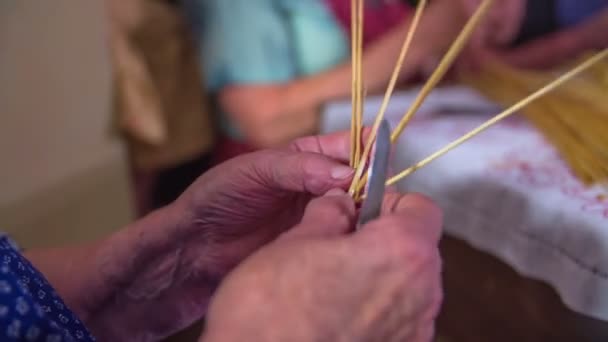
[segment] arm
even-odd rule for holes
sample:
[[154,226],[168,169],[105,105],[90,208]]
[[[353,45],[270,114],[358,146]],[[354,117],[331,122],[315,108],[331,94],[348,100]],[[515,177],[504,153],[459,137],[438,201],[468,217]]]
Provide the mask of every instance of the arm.
[[500,53],[500,58],[512,65],[525,68],[545,68],[554,66],[576,57],[583,53],[593,49],[602,49],[608,47],[608,35],[604,34],[608,31],[608,8],[592,17],[587,21],[570,29],[564,30],[536,40],[511,51],[505,51]]
[[[428,60],[434,58],[445,51],[459,32],[466,19],[463,9],[460,4],[452,0],[434,1],[424,12],[404,63],[401,69],[400,78],[404,80],[413,77],[424,67]],[[382,92],[387,84],[393,71],[403,43],[411,24],[411,17],[365,49],[363,56],[363,67],[365,87],[369,93]],[[313,103],[321,103],[338,98],[350,96],[351,90],[351,63],[345,63],[330,71],[292,82],[287,91],[287,98],[291,99],[298,93],[307,93]],[[294,98],[293,103],[299,104]]]
[[[59,294],[83,321],[95,336],[101,340],[115,341],[138,340],[157,340],[192,323],[193,317],[202,318],[215,283],[207,271],[193,265],[203,258],[200,251],[196,255],[181,245],[175,222],[182,222],[183,218],[177,217],[174,208],[166,208],[156,212],[100,242],[79,247],[60,249],[32,250],[25,255],[47,278]],[[197,249],[205,249],[202,242]],[[162,307],[163,314],[157,314]]]
[[[92,266],[91,261],[100,247],[100,243],[94,243],[75,247],[34,249],[25,251],[24,255],[45,277],[70,308],[85,322],[87,321],[86,296],[88,289],[92,289],[93,294],[97,292],[96,276]],[[78,273],[78,277],[72,276]]]
[[[230,116],[231,121],[235,122],[245,135],[248,141],[257,147],[264,148],[282,145],[296,137],[312,134],[316,131],[318,107],[313,103],[308,101],[309,94],[300,94],[287,91],[288,84],[248,85],[238,85],[226,87],[219,94],[220,107]],[[291,102],[295,100],[304,102],[300,104]]]

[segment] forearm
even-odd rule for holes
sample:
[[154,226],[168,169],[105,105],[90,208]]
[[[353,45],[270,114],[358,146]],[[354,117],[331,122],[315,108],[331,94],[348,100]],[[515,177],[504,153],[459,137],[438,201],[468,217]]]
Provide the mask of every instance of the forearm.
[[[400,73],[400,80],[405,80],[417,74],[428,60],[444,52],[454,39],[464,23],[465,19],[464,12],[458,3],[452,0],[435,1],[424,12],[405,60]],[[352,67],[350,61],[328,71],[293,81],[286,88],[284,97],[287,103],[292,105],[289,109],[300,109],[304,107],[317,106],[328,101],[350,96],[351,91]],[[364,86],[368,93],[383,92],[392,74],[404,40],[411,26],[412,16],[392,30],[364,50],[363,57]]]
[[302,110],[298,112],[288,113],[277,117],[256,128],[249,131],[248,138],[257,148],[274,148],[278,146],[282,146],[299,137],[311,135],[318,133],[319,115],[319,110],[315,108],[306,110]]
[[[153,237],[163,224],[162,215],[153,214],[138,222],[101,241],[87,245],[64,248],[41,249],[28,251],[25,256],[42,272],[49,282],[77,315],[92,331],[95,335],[107,337],[111,330],[111,326],[103,327],[110,322],[110,317],[104,317],[107,313],[105,307],[115,305],[111,302],[118,298],[125,298],[123,294],[137,281],[137,277],[149,267],[147,259],[154,254],[154,249],[169,248],[168,243],[158,236]],[[117,329],[120,322],[124,323],[124,319],[118,311],[112,320]],[[135,303],[126,301],[121,304],[126,307]],[[112,334],[111,338],[121,340],[118,336]]]
[[[201,243],[192,243],[192,238],[184,235],[186,230],[181,225],[185,218],[180,216],[180,212],[170,207],[166,207],[137,222],[132,226],[111,238],[99,249],[95,259],[99,275],[99,281],[105,283],[100,299],[92,308],[89,323],[92,329],[101,340],[109,340],[120,341],[124,340],[155,341],[186,327],[193,323],[192,319],[203,316],[206,311],[209,300],[221,276],[206,268],[211,259],[206,259],[203,252],[210,242],[200,238],[207,236],[202,232],[196,232]],[[159,313],[157,308],[163,308],[163,312]]]
[[277,147],[299,136],[315,133],[318,119],[318,109],[303,98],[310,98],[311,92],[304,92],[291,98],[287,98],[287,84],[271,84],[269,85],[239,85],[226,88],[220,92],[220,104],[229,117],[230,121],[236,125],[249,143],[258,148]]
[[506,53],[504,56],[505,61],[514,66],[525,68],[547,68],[555,66],[577,57],[582,53],[595,49],[607,48],[608,44],[608,35],[603,33],[608,31],[608,10],[605,10],[586,22],[570,29],[554,33],[546,37],[538,39]]
[[87,302],[92,294],[90,291],[98,287],[97,280],[98,276],[94,264],[94,258],[100,246],[99,242],[91,244],[64,248],[55,248],[33,249],[25,252],[25,256],[34,266],[37,270],[41,272],[69,307],[83,320],[87,318],[90,309],[87,306]]
[[[192,323],[184,320],[179,326],[175,326],[176,317],[199,317],[203,315],[218,280],[199,265],[201,260],[181,245],[180,229],[175,223],[180,221],[171,210],[166,208],[152,214],[102,241],[91,246],[62,250],[34,251],[27,254],[87,326],[99,339],[116,341],[135,340],[145,341],[163,339],[168,332],[173,332]],[[156,307],[163,307],[165,311],[161,314],[154,313]]]
[[[348,62],[328,71],[294,81],[288,87],[287,99],[294,99],[289,102],[297,105],[298,94],[306,94],[307,105],[313,104],[318,105],[331,100],[348,97],[351,93],[352,64]],[[373,44],[365,49],[363,56],[363,67],[365,88],[369,92],[380,91],[382,87],[387,82],[394,67],[394,63],[398,57],[400,46],[406,31],[409,27],[409,19],[408,22],[392,30]],[[407,75],[413,68],[413,63],[403,68],[403,75]]]

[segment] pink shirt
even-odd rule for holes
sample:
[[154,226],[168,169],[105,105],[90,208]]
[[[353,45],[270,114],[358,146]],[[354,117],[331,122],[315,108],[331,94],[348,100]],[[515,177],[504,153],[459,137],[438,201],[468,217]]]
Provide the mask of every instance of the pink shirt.
[[[400,0],[382,0],[368,1],[366,0],[364,17],[365,21],[364,28],[364,43],[368,43],[376,39],[401,22],[412,12],[412,8]],[[329,6],[337,19],[344,30],[350,34],[351,20],[351,7],[350,9],[351,0],[326,0]]]

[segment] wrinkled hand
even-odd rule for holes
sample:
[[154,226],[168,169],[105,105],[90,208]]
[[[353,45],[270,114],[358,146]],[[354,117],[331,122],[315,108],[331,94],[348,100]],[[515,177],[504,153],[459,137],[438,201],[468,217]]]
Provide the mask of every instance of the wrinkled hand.
[[214,261],[206,271],[221,277],[243,259],[262,245],[272,240],[282,232],[292,227],[301,219],[304,208],[313,196],[322,194],[332,188],[347,187],[354,172],[350,167],[341,163],[347,159],[349,154],[349,139],[347,134],[342,133],[321,137],[311,137],[299,139],[286,149],[261,151],[236,158],[208,172],[195,182],[176,203],[184,218],[180,234],[186,235],[190,245],[197,249],[204,245],[207,253],[213,255]]
[[340,162],[349,156],[349,133],[318,137],[311,137],[298,140],[288,148],[262,151],[238,157],[209,171],[198,179],[175,203],[152,214],[104,241],[95,253],[95,289],[87,288],[86,312],[95,312],[86,322],[101,339],[117,341],[128,340],[159,340],[193,323],[205,314],[209,300],[217,285],[230,270],[253,252],[299,222],[310,199],[334,188],[347,188],[354,170]]
[[352,200],[342,193],[332,191],[327,195],[311,202],[299,224],[245,261],[222,284],[212,302],[204,342],[259,341],[308,341],[430,341],[433,334],[433,324],[441,301],[440,278],[440,259],[437,246],[440,234],[441,214],[428,200],[418,196],[387,195],[382,216],[351,235],[345,234],[353,228],[355,209]]

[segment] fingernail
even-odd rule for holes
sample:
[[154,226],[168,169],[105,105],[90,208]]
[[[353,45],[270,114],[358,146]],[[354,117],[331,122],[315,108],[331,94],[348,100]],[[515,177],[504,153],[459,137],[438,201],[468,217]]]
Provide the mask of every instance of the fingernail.
[[343,189],[337,188],[331,190],[326,193],[326,196],[341,196],[346,194],[346,193]]
[[350,177],[354,172],[354,171],[351,167],[347,166],[336,166],[338,167],[334,167],[331,171],[331,177],[336,180],[344,180]]

